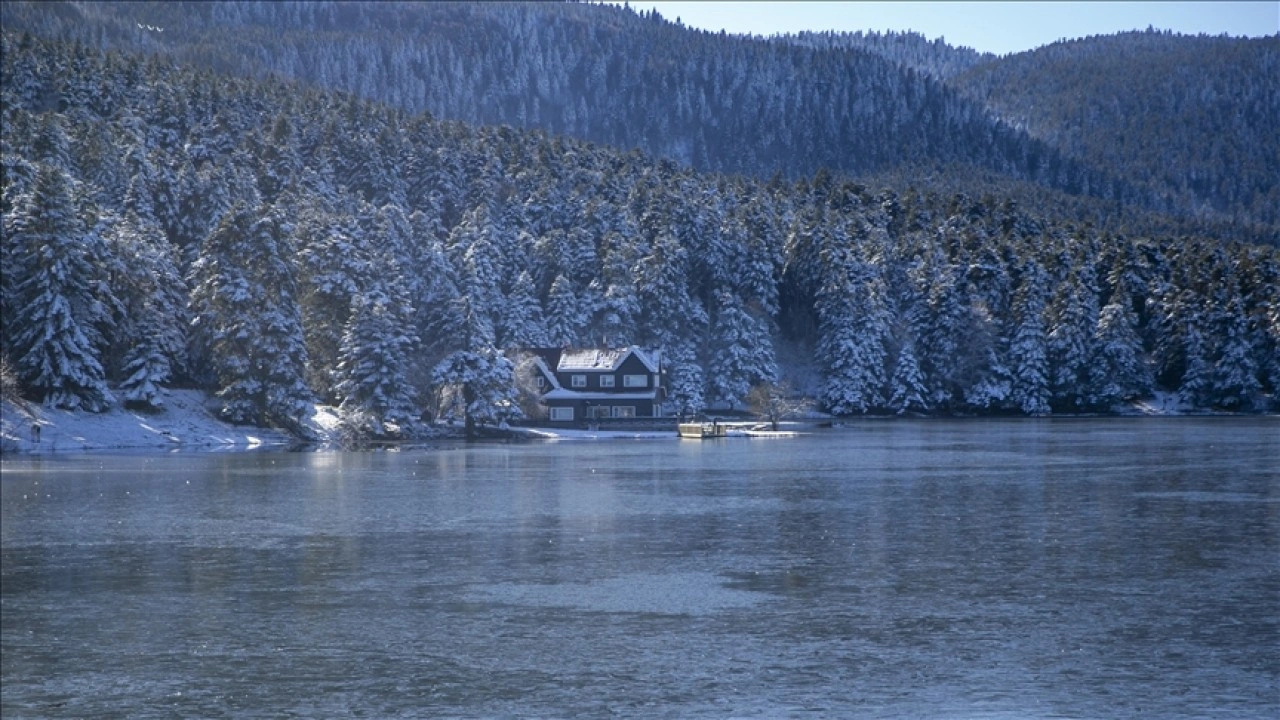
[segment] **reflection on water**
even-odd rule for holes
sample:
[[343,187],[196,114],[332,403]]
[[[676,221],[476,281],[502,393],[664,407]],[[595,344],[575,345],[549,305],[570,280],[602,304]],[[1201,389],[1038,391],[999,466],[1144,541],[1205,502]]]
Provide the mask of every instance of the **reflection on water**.
[[6,458],[0,483],[0,540],[3,546],[0,712],[4,717],[342,716],[399,717],[927,717],[1254,718],[1280,714],[1280,426],[1272,419],[869,422],[783,441],[639,441],[477,446],[424,452]]

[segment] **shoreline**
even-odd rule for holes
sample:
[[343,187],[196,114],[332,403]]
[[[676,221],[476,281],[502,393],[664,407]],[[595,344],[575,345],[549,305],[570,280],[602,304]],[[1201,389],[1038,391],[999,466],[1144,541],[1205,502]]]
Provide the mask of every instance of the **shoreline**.
[[[103,452],[236,452],[344,449],[338,438],[338,418],[334,408],[318,405],[304,424],[317,440],[303,441],[279,430],[232,425],[216,418],[206,405],[208,398],[201,390],[170,389],[165,392],[166,408],[150,414],[117,406],[104,413],[65,411],[23,401],[3,400],[0,415],[0,452],[4,457]],[[1223,412],[1185,407],[1169,394],[1140,400],[1108,413],[1057,414],[1040,417],[996,414],[986,415],[874,415],[851,417],[816,417],[780,422],[786,431],[841,427],[866,422],[900,420],[1055,420],[1115,418],[1244,417],[1276,417],[1275,413],[1259,412],[1253,413]],[[512,425],[478,442],[666,439],[678,437],[673,430],[626,430],[563,428],[547,426]],[[389,443],[371,443],[373,447],[413,447],[467,441],[451,434],[433,438],[410,439]],[[758,420],[725,419],[721,421],[740,430],[766,424]],[[37,441],[32,425],[40,427]]]

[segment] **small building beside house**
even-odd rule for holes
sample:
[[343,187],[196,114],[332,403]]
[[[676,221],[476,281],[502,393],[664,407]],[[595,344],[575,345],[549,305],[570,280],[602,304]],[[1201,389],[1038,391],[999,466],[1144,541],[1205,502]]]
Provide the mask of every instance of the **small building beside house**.
[[661,418],[664,393],[659,353],[634,346],[615,349],[534,349],[538,374],[536,381],[551,423],[580,423],[608,419]]

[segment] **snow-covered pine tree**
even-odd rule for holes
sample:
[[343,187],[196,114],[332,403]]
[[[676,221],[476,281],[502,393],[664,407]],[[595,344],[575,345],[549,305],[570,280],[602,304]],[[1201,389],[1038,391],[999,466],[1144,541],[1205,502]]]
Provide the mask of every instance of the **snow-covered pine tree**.
[[11,351],[22,387],[27,395],[51,406],[97,412],[107,409],[114,400],[106,385],[97,325],[106,321],[104,299],[94,296],[104,285],[96,263],[104,252],[100,238],[87,231],[76,212],[69,180],[63,170],[53,165],[40,165],[32,191],[18,198],[13,212],[4,217],[5,260],[15,265],[5,273],[16,282],[6,289],[6,340],[13,343]]
[[914,340],[908,335],[900,340],[891,376],[889,377],[887,407],[900,415],[907,412],[928,410],[927,391],[924,378],[917,359]]
[[1095,289],[1090,281],[1091,273],[1078,272],[1070,274],[1060,283],[1048,307],[1047,364],[1051,394],[1050,404],[1057,410],[1078,412],[1083,409],[1088,397],[1091,393],[1089,368],[1091,359],[1096,353],[1092,343],[1098,322]]
[[780,218],[770,215],[779,211],[764,193],[758,193],[754,199],[739,206],[739,212],[746,214],[743,224],[746,232],[745,244],[739,251],[744,264],[735,275],[740,296],[752,303],[757,304],[763,313],[770,318],[776,318],[779,311],[778,291],[779,279],[783,265],[782,246],[774,239],[781,236]]
[[1231,282],[1225,287],[1220,287],[1209,317],[1211,336],[1216,346],[1211,354],[1212,363],[1207,392],[1210,403],[1217,407],[1230,410],[1246,409],[1253,407],[1256,395],[1261,390],[1251,349],[1241,300],[1235,288],[1235,282]]
[[1160,283],[1155,292],[1145,302],[1147,312],[1152,318],[1145,329],[1144,346],[1149,348],[1154,376],[1160,386],[1177,390],[1186,367],[1185,345],[1184,341],[1187,328],[1193,322],[1198,322],[1198,309],[1202,303],[1197,295],[1191,290],[1181,290],[1166,280]]
[[[300,284],[298,308],[301,314],[309,362],[307,376],[310,385],[325,402],[337,402],[332,371],[337,365],[344,331],[354,299],[374,278],[371,255],[364,230],[352,215],[339,211],[329,212],[313,203],[305,202],[294,208],[296,222],[293,227],[294,242],[298,250],[297,260]],[[372,209],[361,202],[360,209],[372,214]]]
[[195,345],[204,352],[218,390],[222,415],[231,422],[280,427],[295,433],[304,433],[301,422],[314,399],[304,380],[307,358],[296,297],[296,281],[289,261],[294,253],[288,227],[270,208],[239,205],[231,209],[205,241],[192,270]]
[[710,402],[726,402],[732,407],[738,407],[753,386],[763,383],[774,383],[777,378],[777,369],[773,354],[772,342],[767,324],[749,313],[740,299],[727,289],[722,289],[715,293],[715,305],[708,346],[708,388]]
[[427,239],[418,256],[413,271],[406,280],[409,284],[409,297],[417,309],[418,330],[424,349],[430,357],[438,359],[455,347],[456,338],[461,337],[463,318],[457,315],[455,311],[462,296],[462,282],[456,269],[449,259],[443,243],[434,239]]
[[1212,402],[1211,384],[1212,380],[1212,367],[1207,357],[1207,350],[1201,333],[1197,325],[1193,323],[1185,328],[1182,338],[1184,369],[1178,389],[1178,394],[1183,403],[1194,406],[1205,406]]
[[386,292],[379,288],[355,295],[343,337],[336,373],[338,380],[334,391],[342,398],[339,411],[345,423],[359,432],[381,437],[388,433],[388,423],[393,424],[403,433],[411,431],[421,413],[416,409],[414,399],[416,392],[407,374],[410,358],[419,343],[413,328],[413,309],[402,292],[392,284]]
[[[639,335],[637,327],[641,310],[641,302],[638,297],[632,272],[643,251],[643,243],[636,236],[629,236],[616,230],[609,230],[602,239],[601,269],[578,299],[583,307],[592,307],[593,315],[587,338],[579,338],[604,345],[623,346],[635,343]],[[589,299],[597,300],[587,306]]]
[[815,297],[819,334],[815,357],[825,376],[821,398],[823,404],[832,414],[843,415],[867,412],[884,405],[882,394],[885,384],[886,342],[890,334],[890,315],[886,290],[878,267],[860,258],[843,229],[837,228],[821,238],[822,284]]
[[1011,280],[1009,270],[995,257],[995,250],[979,243],[985,257],[969,266],[967,282],[969,304],[957,349],[964,384],[963,395],[965,403],[973,409],[990,410],[1006,410],[1019,407],[1012,401],[1014,369],[1009,358],[1010,337],[1018,330],[1017,321],[1009,299]]
[[637,331],[642,343],[662,350],[669,381],[668,401],[679,414],[693,414],[705,408],[704,385],[705,378],[697,350],[705,341],[708,325],[708,316],[700,301],[689,296],[688,279],[688,254],[673,235],[662,231],[652,242],[649,252],[639,259],[632,269],[634,295],[640,311]]
[[1109,409],[1117,403],[1147,394],[1153,389],[1153,379],[1144,357],[1141,340],[1137,333],[1135,316],[1125,295],[1116,293],[1117,302],[1109,303],[1101,309],[1093,344],[1095,354],[1088,367],[1090,394],[1087,399],[1087,405],[1101,409]]
[[[928,392],[917,349],[918,340],[927,331],[924,320],[927,313],[925,296],[913,276],[920,273],[923,262],[918,247],[912,247],[909,242],[899,242],[893,249],[894,256],[889,265],[891,292],[896,305],[889,343],[891,348],[892,368],[884,394],[887,408],[899,414],[911,411],[923,411],[929,409]],[[898,212],[896,200],[885,200],[884,205]]]
[[501,425],[521,415],[513,376],[514,366],[497,348],[492,324],[487,315],[472,309],[470,297],[463,295],[456,301],[453,312],[459,319],[460,336],[455,339],[452,346],[458,349],[448,353],[434,368],[432,378],[440,396],[440,416],[447,418],[462,418],[467,437],[474,437],[481,425]]
[[543,318],[542,309],[535,296],[532,277],[528,271],[521,271],[510,285],[503,307],[503,311],[497,316],[497,336],[498,346],[508,350],[546,346],[548,342],[548,335]]
[[692,300],[687,295],[688,282],[687,273],[688,254],[673,234],[661,233],[655,239],[648,254],[638,260],[632,270],[636,296],[641,310],[639,328],[640,337],[646,342],[662,345],[670,344],[684,332],[683,323],[690,322]]
[[447,245],[450,257],[460,280],[460,289],[469,299],[470,312],[484,314],[491,325],[501,308],[503,280],[503,250],[500,231],[493,220],[491,211],[487,204],[481,204],[466,213],[460,223],[450,232]]
[[1047,353],[1048,341],[1045,330],[1045,293],[1046,275],[1037,263],[1029,263],[1013,301],[1015,329],[1009,345],[1010,399],[1023,413],[1036,416],[1049,414],[1051,394]]
[[440,391],[442,415],[462,415],[467,436],[475,436],[479,425],[500,424],[519,416],[512,362],[499,350],[495,318],[502,315],[502,260],[494,226],[487,205],[481,204],[466,214],[460,224],[450,233],[448,250],[457,273],[459,293],[447,310],[447,321],[439,328],[449,334],[434,339],[446,353],[433,369],[432,382]]
[[681,417],[693,416],[701,412],[706,406],[704,391],[705,382],[701,366],[696,359],[696,352],[692,345],[684,342],[678,342],[663,348],[663,365],[666,371],[667,387],[666,408]]
[[1264,256],[1250,263],[1250,278],[1252,282],[1253,318],[1252,344],[1264,390],[1271,395],[1271,410],[1280,410],[1280,250],[1265,255],[1261,250],[1257,253]]
[[959,402],[962,396],[966,374],[963,359],[958,352],[966,335],[969,317],[969,306],[959,279],[959,272],[940,257],[926,255],[926,259],[908,271],[908,277],[914,291],[923,298],[922,312],[906,316],[915,325],[911,332],[916,338],[916,356],[922,372],[927,392],[924,398],[930,407],[947,408]]
[[562,275],[557,275],[551,286],[546,303],[547,338],[550,345],[556,347],[567,347],[577,344],[589,321],[590,313],[582,307],[569,279]]
[[112,258],[112,283],[120,297],[122,312],[112,338],[112,353],[121,381],[119,390],[126,404],[154,410],[162,407],[161,385],[168,383],[185,369],[187,346],[187,290],[170,246],[158,224],[130,213],[111,222],[105,238]]

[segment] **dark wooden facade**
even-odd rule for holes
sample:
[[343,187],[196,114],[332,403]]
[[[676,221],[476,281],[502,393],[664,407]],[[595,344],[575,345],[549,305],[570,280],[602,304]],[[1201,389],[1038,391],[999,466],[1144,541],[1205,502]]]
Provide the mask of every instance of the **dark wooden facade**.
[[658,354],[634,346],[620,349],[543,349],[534,351],[539,360],[539,383],[549,422],[581,424],[595,421],[661,417],[663,392],[661,367]]

